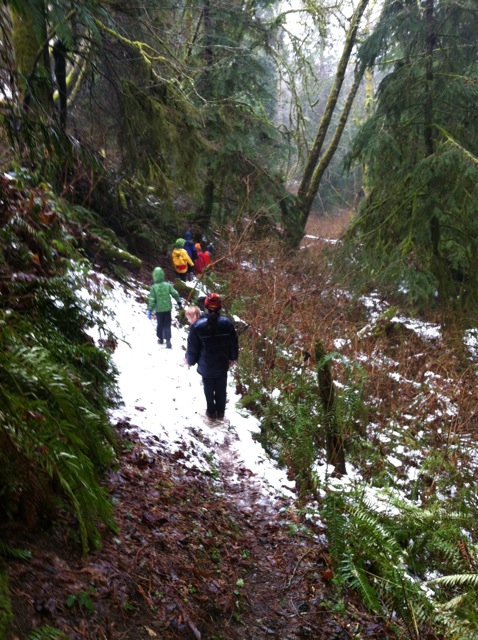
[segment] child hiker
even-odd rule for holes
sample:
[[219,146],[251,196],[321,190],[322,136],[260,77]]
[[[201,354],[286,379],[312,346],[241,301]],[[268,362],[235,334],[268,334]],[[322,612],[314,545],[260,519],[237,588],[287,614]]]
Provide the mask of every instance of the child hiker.
[[195,305],[190,305],[185,308],[185,315],[190,325],[194,324],[201,316],[202,315],[201,311],[199,307]]
[[193,266],[188,264],[187,273],[187,280],[192,280],[195,274],[195,263],[197,259],[197,250],[193,238],[191,231],[186,231],[184,234],[185,243],[184,246],[185,251],[187,252],[193,263]]
[[173,266],[176,272],[182,281],[186,281],[188,271],[188,267],[194,267],[194,264],[186,250],[184,248],[186,242],[182,237],[176,240],[174,248],[171,257]]
[[213,245],[209,244],[206,249],[203,253],[203,255],[205,266],[206,267],[211,263],[212,247],[212,246]]
[[[190,305],[185,308],[185,316],[189,323],[189,325],[193,325],[202,315],[201,309],[195,305]],[[184,365],[188,365],[187,360],[187,355],[185,355],[184,361]]]
[[194,260],[195,268],[195,274],[200,276],[203,272],[206,266],[205,258],[204,257],[204,253],[202,252],[201,245],[200,243],[196,243],[195,247],[197,252],[197,257],[195,261]]
[[239,348],[237,334],[233,323],[227,318],[220,315],[222,304],[220,296],[214,292],[206,296],[205,305],[207,314],[199,319],[191,325],[188,336],[186,357],[188,366],[198,365],[197,370],[203,379],[203,385],[207,408],[205,417],[213,424],[224,419],[227,389],[227,375],[229,366],[237,360]]
[[171,349],[171,316],[172,304],[171,297],[175,299],[179,308],[182,308],[182,306],[179,294],[171,284],[165,281],[164,272],[161,267],[157,267],[152,272],[153,284],[150,289],[148,308],[147,315],[151,319],[153,310],[155,312],[157,321],[157,327],[156,331],[159,345],[166,342],[166,348]]

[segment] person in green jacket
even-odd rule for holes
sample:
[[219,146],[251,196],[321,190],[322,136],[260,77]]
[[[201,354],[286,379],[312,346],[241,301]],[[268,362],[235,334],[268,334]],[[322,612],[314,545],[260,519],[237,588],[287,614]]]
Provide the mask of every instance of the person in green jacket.
[[151,319],[153,310],[155,312],[157,321],[157,329],[156,331],[159,345],[166,342],[166,348],[171,349],[171,317],[172,303],[171,298],[175,299],[179,308],[182,308],[182,306],[179,294],[176,290],[170,283],[165,281],[164,270],[160,267],[155,267],[152,273],[153,283],[150,289],[148,308],[147,315]]

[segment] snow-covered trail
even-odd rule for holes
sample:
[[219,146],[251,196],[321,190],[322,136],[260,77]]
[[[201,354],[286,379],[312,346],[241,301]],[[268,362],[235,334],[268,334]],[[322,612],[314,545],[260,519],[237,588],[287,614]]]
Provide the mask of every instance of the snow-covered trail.
[[259,431],[259,421],[237,405],[239,398],[236,394],[232,373],[229,374],[228,401],[225,415],[230,423],[212,427],[204,422],[205,401],[200,377],[195,367],[188,369],[184,362],[188,328],[181,327],[177,319],[177,311],[173,307],[172,350],[167,349],[157,343],[154,320],[147,320],[146,305],[137,300],[147,300],[148,290],[136,282],[135,288],[127,291],[118,283],[111,283],[111,308],[115,316],[108,324],[118,340],[118,345],[112,357],[119,372],[118,385],[124,404],[111,415],[112,423],[125,419],[142,434],[157,436],[159,446],[172,452],[181,451],[187,454],[182,464],[199,470],[228,469],[228,482],[239,483],[246,470],[265,500],[270,503],[285,496],[292,497],[295,483],[289,481],[284,471],[277,468],[252,436]]

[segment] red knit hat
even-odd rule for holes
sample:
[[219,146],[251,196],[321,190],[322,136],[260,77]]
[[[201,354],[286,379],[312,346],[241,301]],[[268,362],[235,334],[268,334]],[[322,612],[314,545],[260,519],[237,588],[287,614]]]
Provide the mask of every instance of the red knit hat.
[[222,307],[222,301],[219,295],[215,293],[212,293],[207,295],[205,301],[205,308],[211,311],[219,311]]

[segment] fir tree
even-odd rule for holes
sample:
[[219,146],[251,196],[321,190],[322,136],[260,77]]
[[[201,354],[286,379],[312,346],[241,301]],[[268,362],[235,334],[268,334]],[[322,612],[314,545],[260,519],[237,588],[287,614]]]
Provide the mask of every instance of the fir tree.
[[469,0],[458,4],[449,0],[418,3],[413,0],[387,0],[375,31],[362,46],[360,55],[365,64],[386,72],[378,91],[375,112],[363,126],[354,142],[349,159],[367,165],[368,185],[358,219],[348,234],[347,253],[359,257],[359,267],[355,263],[356,282],[363,287],[378,285],[393,293],[404,291],[412,301],[426,303],[435,298],[443,305],[477,304],[478,300],[477,242],[478,184],[478,82],[477,56],[478,8]]

